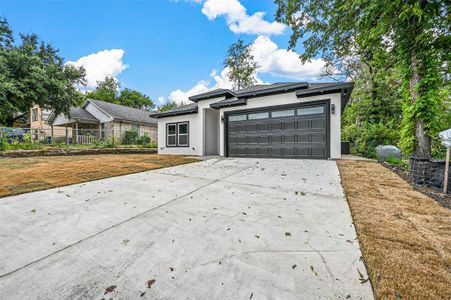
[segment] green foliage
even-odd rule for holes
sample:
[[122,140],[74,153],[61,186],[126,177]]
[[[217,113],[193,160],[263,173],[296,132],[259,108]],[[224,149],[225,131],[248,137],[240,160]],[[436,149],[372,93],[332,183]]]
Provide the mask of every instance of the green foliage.
[[[278,6],[276,19],[290,26],[292,31],[289,47],[294,48],[298,41],[302,40],[304,51],[300,57],[304,62],[321,55],[329,65],[340,71],[342,75],[352,80],[361,79],[363,75],[354,68],[362,64],[368,67],[371,96],[371,102],[367,102],[368,107],[375,109],[380,101],[386,98],[378,87],[381,81],[380,75],[391,69],[395,71],[397,79],[392,86],[403,101],[402,109],[403,113],[402,127],[399,145],[406,154],[415,153],[418,157],[429,158],[431,151],[431,143],[434,152],[434,138],[443,125],[441,108],[447,99],[440,96],[442,89],[449,85],[449,69],[451,36],[449,34],[449,2],[436,0],[424,1],[384,0],[378,1],[332,0],[274,0]],[[358,121],[354,126],[371,130],[371,126],[363,126]],[[397,123],[397,115],[392,119]]]
[[177,107],[177,104],[173,102],[169,102],[165,104],[160,106],[158,109],[159,112],[163,112],[174,108]]
[[342,138],[351,142],[353,153],[369,157],[375,157],[375,147],[379,145],[396,145],[399,140],[400,123],[402,118],[402,99],[400,93],[399,82],[397,81],[398,73],[394,69],[381,70],[375,75],[370,73],[367,67],[363,67],[359,71],[359,75],[356,79],[355,86],[350,102],[347,106],[342,116]]
[[120,87],[120,85],[118,81],[112,77],[107,77],[102,81],[97,81],[97,85],[94,91],[92,91],[86,94],[86,97],[89,98],[103,101],[113,103],[117,103],[118,93],[118,91]]
[[58,50],[41,40],[34,34],[28,35],[20,34],[20,44],[15,44],[12,36],[12,32],[6,20],[0,18],[0,123],[12,127],[14,120],[24,113],[28,113],[34,103],[45,109],[52,109],[57,113],[68,113],[70,107],[77,103],[82,96],[75,87],[84,83],[85,72],[83,68],[77,68],[71,65],[65,65],[63,60],[58,54]]
[[402,159],[396,158],[391,155],[384,161],[391,165],[397,166],[403,168],[403,169],[407,169],[408,167],[408,162]]
[[120,84],[117,80],[112,77],[106,77],[105,80],[97,82],[97,86],[94,91],[87,93],[86,98],[89,98],[108,102],[126,106],[134,108],[143,109],[152,109],[156,106],[151,99],[146,95],[138,91],[126,88],[120,91]]
[[122,140],[122,144],[127,145],[133,145],[138,143],[138,133],[136,129],[132,129],[125,131],[124,136]]
[[43,144],[37,142],[33,142],[31,134],[29,133],[24,134],[21,141],[16,137],[12,137],[7,134],[4,133],[2,138],[0,140],[0,151],[15,150],[30,150],[41,149],[43,145]]
[[108,148],[112,148],[116,147],[120,144],[120,140],[116,138],[110,137],[108,138],[107,138],[103,145],[104,145],[104,147]]
[[138,91],[126,88],[120,92],[120,95],[118,100],[119,104],[130,107],[137,108],[141,109],[144,108],[149,110],[154,108],[156,106],[155,105],[151,99],[147,96]]
[[140,137],[138,138],[137,143],[140,145],[146,145],[151,143],[151,139],[149,135],[146,133],[144,134]]
[[260,66],[254,61],[254,57],[251,52],[251,48],[250,45],[245,45],[242,39],[239,39],[238,41],[230,46],[228,50],[227,57],[224,62],[224,66],[229,68],[228,78],[232,81],[234,85],[234,89],[238,89],[245,88],[251,86],[256,83],[255,75],[256,71]]

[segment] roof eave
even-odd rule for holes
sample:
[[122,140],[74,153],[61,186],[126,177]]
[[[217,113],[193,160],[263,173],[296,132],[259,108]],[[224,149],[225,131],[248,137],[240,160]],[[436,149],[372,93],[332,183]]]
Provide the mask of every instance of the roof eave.
[[341,113],[343,113],[346,106],[349,100],[354,87],[354,83],[352,82],[347,83],[326,87],[322,87],[311,89],[296,92],[296,97],[301,98],[320,95],[336,93],[340,93],[341,103]]
[[[135,120],[125,119],[117,118],[113,118],[112,121],[117,121],[121,122],[134,123],[145,124],[152,125],[156,125],[157,123],[148,122]],[[149,116],[149,118],[154,118],[156,118],[152,116],[152,117]]]
[[228,90],[223,90],[225,91],[219,91],[215,93],[212,93],[207,95],[203,95],[203,94],[191,96],[188,98],[190,101],[197,102],[201,100],[205,100],[215,98],[222,96],[228,96],[226,95],[233,96],[237,96],[232,91]]
[[239,94],[239,97],[256,97],[265,95],[278,94],[290,92],[295,91],[300,89],[304,89],[308,88],[308,83],[306,82],[301,82],[303,83],[299,83],[291,85],[278,87],[275,87],[262,90],[250,92]]
[[186,110],[170,112],[164,112],[156,114],[152,114],[151,117],[156,118],[161,118],[175,116],[183,115],[196,114],[198,113],[198,109],[197,107],[194,109]]
[[210,107],[216,109],[224,108],[225,107],[229,107],[246,105],[247,103],[247,99],[238,99],[238,100],[231,102],[225,103],[217,102],[210,104]]
[[300,90],[295,93],[297,98],[301,98],[306,97],[317,95],[328,94],[336,92],[340,92],[344,89],[352,89],[354,85],[354,83],[347,83],[345,84],[338,84],[333,86],[323,87],[313,88],[305,90]]

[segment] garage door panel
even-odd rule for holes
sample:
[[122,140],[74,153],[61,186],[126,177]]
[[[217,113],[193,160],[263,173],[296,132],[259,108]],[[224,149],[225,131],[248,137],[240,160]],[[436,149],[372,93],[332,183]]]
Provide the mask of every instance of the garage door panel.
[[[227,146],[229,156],[248,157],[298,158],[327,158],[328,141],[327,118],[324,105],[316,105],[316,106],[296,111],[302,111],[302,115],[295,114],[293,109],[290,109],[290,114],[287,113],[285,118],[282,113],[275,113],[276,118],[272,118],[272,112],[270,109],[256,113],[240,113],[240,121],[230,122],[230,116],[227,123]],[[313,112],[313,114],[308,114],[308,112]]]

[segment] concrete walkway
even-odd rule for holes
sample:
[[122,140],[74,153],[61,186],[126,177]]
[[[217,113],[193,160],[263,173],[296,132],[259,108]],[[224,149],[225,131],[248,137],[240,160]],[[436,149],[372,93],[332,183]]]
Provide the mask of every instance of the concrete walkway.
[[240,159],[211,159],[197,163],[135,174],[0,199],[0,298],[11,299],[267,299],[374,299],[361,254],[347,203],[344,197],[336,164],[332,161]]

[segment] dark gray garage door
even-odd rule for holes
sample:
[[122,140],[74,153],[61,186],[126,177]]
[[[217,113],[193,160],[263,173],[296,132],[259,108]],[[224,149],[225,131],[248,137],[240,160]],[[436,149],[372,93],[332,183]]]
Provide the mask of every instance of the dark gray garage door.
[[285,158],[310,158],[323,159],[328,158],[328,151],[329,147],[328,136],[328,112],[326,103],[307,106],[287,107],[280,107],[273,109],[263,109],[256,111],[244,111],[237,113],[232,113],[227,115],[226,133],[227,139],[227,155],[234,157],[262,157]]

